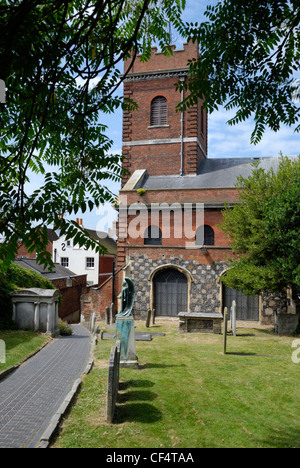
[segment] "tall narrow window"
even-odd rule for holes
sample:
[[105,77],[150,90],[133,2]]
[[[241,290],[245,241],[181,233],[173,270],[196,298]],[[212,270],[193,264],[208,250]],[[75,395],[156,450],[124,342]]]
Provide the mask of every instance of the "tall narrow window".
[[154,98],[151,104],[151,123],[150,121],[151,126],[158,126],[167,125],[167,99],[161,96],[157,96],[159,97]]

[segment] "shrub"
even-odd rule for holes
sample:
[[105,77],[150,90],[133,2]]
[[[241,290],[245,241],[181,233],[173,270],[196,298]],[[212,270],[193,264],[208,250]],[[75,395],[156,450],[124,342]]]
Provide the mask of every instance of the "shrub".
[[64,336],[68,336],[72,335],[73,331],[72,327],[67,323],[60,319],[59,318],[58,325],[60,331],[60,335]]
[[138,191],[137,192],[139,196],[143,196],[146,192],[146,190],[141,188],[136,190]]

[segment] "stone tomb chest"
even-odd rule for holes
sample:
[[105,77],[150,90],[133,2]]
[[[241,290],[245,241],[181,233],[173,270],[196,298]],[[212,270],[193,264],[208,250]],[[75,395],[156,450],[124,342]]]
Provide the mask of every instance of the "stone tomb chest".
[[13,305],[13,319],[19,329],[29,329],[49,334],[53,337],[59,335],[58,322],[58,310],[59,290],[33,288],[29,289],[21,289],[10,294]]
[[182,312],[178,314],[179,320],[179,331],[183,333],[208,333],[221,334],[221,326],[223,318],[222,314],[216,313],[192,313]]

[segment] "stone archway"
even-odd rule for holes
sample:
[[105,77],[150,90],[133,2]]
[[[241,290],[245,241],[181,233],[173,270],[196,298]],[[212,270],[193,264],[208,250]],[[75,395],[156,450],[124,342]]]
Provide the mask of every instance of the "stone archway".
[[191,283],[195,281],[192,275],[187,269],[173,264],[165,264],[153,270],[148,279],[150,283],[150,309],[156,309],[156,315],[161,316],[177,316],[178,312],[190,312],[190,299]]

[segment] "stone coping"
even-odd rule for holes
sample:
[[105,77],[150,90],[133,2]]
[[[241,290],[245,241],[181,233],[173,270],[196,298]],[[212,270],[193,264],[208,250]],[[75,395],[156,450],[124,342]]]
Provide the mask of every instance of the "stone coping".
[[33,288],[30,288],[26,289],[20,289],[10,293],[10,296],[15,297],[30,297],[36,296],[50,298],[54,297],[58,297],[60,293],[57,289],[51,289]]
[[223,319],[223,315],[219,313],[196,313],[180,312],[178,315],[178,317],[189,318],[205,318],[210,319],[214,318],[219,319]]

